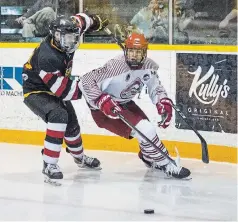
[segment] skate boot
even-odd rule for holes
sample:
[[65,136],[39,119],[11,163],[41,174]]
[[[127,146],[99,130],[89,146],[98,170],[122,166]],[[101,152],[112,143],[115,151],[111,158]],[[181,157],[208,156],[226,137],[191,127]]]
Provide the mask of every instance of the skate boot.
[[56,181],[60,180],[58,179],[63,179],[63,174],[60,170],[59,166],[56,164],[52,164],[46,163],[44,160],[43,162],[43,168],[42,172],[45,176],[45,178],[44,182],[52,184],[57,186],[62,185]]
[[143,155],[141,151],[139,151],[138,156],[144,163],[147,168],[152,168],[160,170],[164,170],[159,166],[160,165],[154,164],[154,162],[151,162],[145,159],[144,159]]
[[180,157],[177,149],[175,149],[177,154],[177,156],[175,160],[176,164],[176,167],[173,163],[169,162],[168,164],[164,165],[161,166],[160,164],[156,162],[152,162],[148,161],[143,158],[143,155],[140,151],[138,155],[140,159],[144,162],[147,167],[150,168],[156,169],[164,172],[167,176],[168,177],[173,177],[177,179],[192,179],[187,177],[189,177],[191,173],[189,169],[180,166]]
[[[161,167],[165,174],[169,177],[173,177],[177,179],[184,179],[189,177],[191,173],[190,170],[184,167],[182,167],[179,165],[176,166],[170,162],[166,165],[162,166]],[[177,162],[176,163],[177,165]]]
[[[97,170],[101,170],[102,168],[100,166],[100,161],[96,158],[90,157],[84,154],[83,154],[81,158],[72,157],[74,158],[74,162],[79,166],[77,167],[84,168],[88,168]],[[66,147],[66,152],[69,153],[71,152]]]
[[166,175],[169,177],[173,177],[177,179],[189,179],[187,180],[191,179],[191,177],[189,178],[189,177],[191,173],[189,169],[180,166],[180,158],[179,153],[177,148],[175,146],[175,149],[177,156],[175,160],[176,166],[171,162],[161,167]]

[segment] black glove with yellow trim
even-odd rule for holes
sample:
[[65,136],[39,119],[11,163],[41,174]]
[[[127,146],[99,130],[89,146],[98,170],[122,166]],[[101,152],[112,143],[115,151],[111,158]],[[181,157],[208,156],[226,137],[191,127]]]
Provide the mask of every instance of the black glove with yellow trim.
[[93,32],[97,31],[101,31],[102,30],[109,24],[109,20],[107,19],[103,19],[98,15],[90,15],[88,16],[92,19],[93,23],[89,29],[87,30]]

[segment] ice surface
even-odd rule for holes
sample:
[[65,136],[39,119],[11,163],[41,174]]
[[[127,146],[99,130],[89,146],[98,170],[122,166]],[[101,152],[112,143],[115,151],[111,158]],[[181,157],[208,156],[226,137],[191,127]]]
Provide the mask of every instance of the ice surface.
[[[99,158],[102,163],[103,171],[94,171],[77,168],[71,156],[62,150],[59,164],[64,174],[64,179],[61,187],[56,187],[43,183],[41,152],[41,147],[24,145],[8,144],[0,144],[0,220],[61,220],[74,220],[78,221],[83,220],[139,220],[148,221],[152,220],[189,221],[196,220],[237,221],[237,165],[233,164],[211,163],[206,165],[200,161],[182,159],[181,164],[191,169],[193,180],[187,181],[165,179],[162,173],[149,171],[138,158],[136,154],[100,151],[84,151],[89,155]],[[148,215],[143,213],[144,209],[153,208],[156,214]]]

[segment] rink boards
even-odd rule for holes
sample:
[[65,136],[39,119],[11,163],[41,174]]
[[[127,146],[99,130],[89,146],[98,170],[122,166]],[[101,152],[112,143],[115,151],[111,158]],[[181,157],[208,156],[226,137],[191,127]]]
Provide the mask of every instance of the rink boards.
[[[192,51],[192,47],[188,46],[174,46],[173,50],[167,46],[153,46],[147,55],[160,65],[160,79],[167,91],[169,97],[183,108],[183,112],[188,115],[193,125],[198,128],[209,145],[209,152],[211,160],[237,163],[237,121],[236,117],[237,111],[237,77],[234,76],[234,70],[232,66],[232,62],[223,62],[236,58],[237,54],[234,47],[213,47],[215,46],[196,48],[204,51]],[[41,145],[43,145],[45,125],[38,117],[33,115],[22,102],[23,100],[19,70],[32,53],[34,44],[30,44],[28,49],[20,44],[5,44],[1,43],[0,64],[0,111],[1,115],[0,124],[0,142]],[[98,128],[93,121],[89,110],[84,100],[73,101],[77,113],[83,136],[83,142],[86,149],[138,152],[138,143],[134,140],[130,141],[116,136],[102,129]],[[193,131],[189,130],[178,117],[174,114],[173,121],[168,129],[157,129],[158,134],[165,144],[172,155],[174,154],[174,147],[177,147],[182,157],[201,159],[201,153],[200,142]],[[84,44],[81,49],[76,52],[72,73],[72,75],[82,75],[87,72],[102,65],[108,60],[121,53],[116,45],[90,45]],[[143,109],[155,126],[160,119],[156,111],[155,106],[151,103],[146,91],[143,91],[140,99],[136,98],[135,100],[139,106]],[[200,84],[194,82],[195,76],[211,75]],[[209,67],[204,62],[198,63],[195,62],[206,57],[207,53],[212,61]],[[195,61],[193,69],[190,69],[191,63]],[[216,87],[222,91],[215,91]],[[207,93],[202,89],[207,88]],[[185,81],[187,77],[189,81]],[[181,97],[181,92],[184,93]]]

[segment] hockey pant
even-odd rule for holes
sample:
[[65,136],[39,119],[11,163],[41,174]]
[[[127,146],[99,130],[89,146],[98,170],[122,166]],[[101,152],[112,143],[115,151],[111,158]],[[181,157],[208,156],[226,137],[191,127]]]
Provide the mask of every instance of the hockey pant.
[[46,136],[44,142],[44,146],[43,159],[46,163],[55,164],[57,163],[59,158],[62,146],[64,140],[72,156],[76,157],[80,157],[83,155],[82,138],[81,140],[80,128],[74,108],[70,101],[64,101],[54,96],[50,95],[46,93],[40,93],[38,94],[31,94],[23,100],[24,102],[33,113],[40,117],[43,121],[47,123]]
[[[133,137],[138,139],[141,152],[143,155],[144,159],[150,162],[156,162],[160,165],[166,165],[169,161],[164,157],[163,157],[159,151],[153,147],[137,133],[131,130],[131,128],[127,126],[124,122],[119,119],[112,119],[106,116],[99,110],[91,110],[91,113],[94,120],[98,127],[106,129],[122,137],[129,139],[133,138]],[[165,153],[168,154],[167,150],[157,135],[156,130],[152,123],[148,119],[144,112],[136,105],[134,101],[130,102],[122,106],[123,110],[122,115],[129,121],[157,146],[161,150]]]

